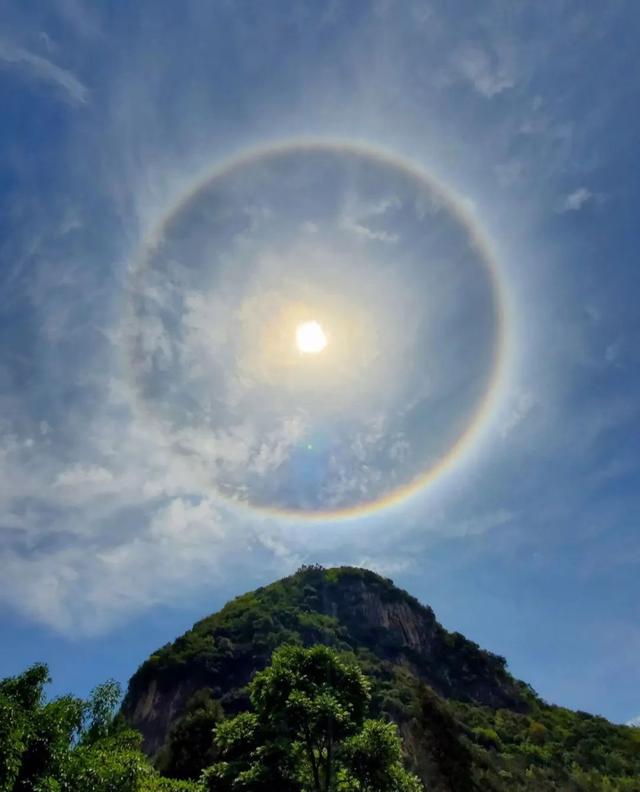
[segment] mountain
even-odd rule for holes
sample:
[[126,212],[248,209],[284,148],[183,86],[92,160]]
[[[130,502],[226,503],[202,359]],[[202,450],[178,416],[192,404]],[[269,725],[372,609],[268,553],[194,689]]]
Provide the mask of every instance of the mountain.
[[620,790],[640,792],[640,733],[636,729],[610,724],[605,719],[548,705],[539,699],[529,686],[508,674],[505,659],[482,649],[458,633],[446,631],[438,622],[432,610],[385,578],[364,569],[303,567],[296,574],[233,600],[220,611],[200,621],[178,639],[155,652],[131,678],[122,713],[143,734],[145,751],[157,756],[193,710],[193,703],[207,691],[227,715],[241,711],[249,705],[244,688],[254,672],[266,666],[274,649],[283,643],[326,644],[353,654],[374,683],[373,712],[397,722],[407,751],[407,762],[431,791],[462,792],[469,790]]

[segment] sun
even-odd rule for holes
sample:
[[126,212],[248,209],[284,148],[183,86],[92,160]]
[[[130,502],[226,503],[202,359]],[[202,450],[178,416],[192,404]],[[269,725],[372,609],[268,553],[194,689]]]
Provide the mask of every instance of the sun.
[[297,326],[295,336],[296,347],[301,354],[317,354],[323,351],[328,343],[327,337],[322,327],[316,320],[301,323]]

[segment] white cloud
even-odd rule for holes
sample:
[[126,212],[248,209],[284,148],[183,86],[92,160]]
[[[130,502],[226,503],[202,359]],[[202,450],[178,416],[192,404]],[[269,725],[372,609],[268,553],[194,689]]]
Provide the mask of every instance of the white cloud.
[[270,552],[278,562],[278,566],[282,569],[291,570],[298,568],[305,562],[304,556],[297,550],[292,547],[290,541],[280,533],[269,531],[266,527],[262,526],[259,532],[255,534],[254,538],[259,544]]
[[383,230],[374,230],[359,222],[349,219],[345,219],[343,222],[343,228],[363,237],[371,240],[392,243],[397,242],[399,238],[397,234],[388,232]]
[[217,575],[222,578],[221,565],[241,538],[241,530],[224,531],[234,523],[228,516],[223,524],[214,501],[202,495],[205,488],[202,481],[195,481],[193,466],[164,446],[151,427],[128,418],[123,410],[127,391],[116,384],[103,390],[106,400],[91,422],[84,425],[83,442],[72,450],[78,461],[61,469],[54,437],[60,429],[42,431],[37,421],[33,447],[27,447],[21,436],[4,433],[0,446],[0,566],[3,576],[0,601],[26,616],[68,634],[102,632],[150,606],[179,599],[184,593],[210,585]]
[[5,603],[31,618],[63,632],[73,630],[75,621],[72,611],[69,607],[68,592],[78,579],[79,564],[73,563],[73,556],[77,556],[77,551],[68,551],[52,557],[43,555],[27,557],[16,553],[4,553],[1,558],[3,577],[3,587],[0,598]]
[[456,61],[457,68],[462,76],[467,79],[480,94],[487,98],[491,98],[515,86],[515,75],[511,65],[506,57],[495,55],[491,56],[484,50],[477,47],[467,47],[458,53]]
[[105,468],[94,465],[89,465],[85,466],[78,464],[61,472],[57,477],[53,486],[60,487],[77,487],[103,485],[110,483],[113,479],[112,474]]
[[[336,58],[342,74],[355,80],[355,91],[345,94],[345,82],[331,99],[331,64],[321,64],[327,91],[319,95],[307,52],[299,70],[288,63],[288,74],[304,74],[304,98],[299,106],[287,107],[288,96],[303,96],[295,90],[281,92],[272,118],[251,116],[252,108],[268,116],[269,94],[257,101],[241,90],[238,99],[244,132],[215,102],[216,91],[198,78],[204,64],[190,57],[205,48],[184,47],[185,58],[168,64],[166,43],[150,37],[142,41],[122,39],[125,56],[104,67],[96,45],[96,66],[105,82],[106,111],[84,140],[72,139],[73,160],[88,161],[98,139],[100,156],[95,162],[95,184],[82,184],[83,195],[111,195],[123,222],[117,234],[137,244],[138,224],[150,223],[196,175],[233,149],[270,135],[315,129],[387,141],[439,171],[446,182],[473,193],[484,215],[494,213],[497,235],[517,239],[517,219],[526,227],[526,209],[514,202],[500,215],[501,194],[493,181],[509,187],[526,173],[527,179],[545,181],[553,198],[543,201],[534,183],[525,200],[548,211],[562,193],[555,177],[573,162],[584,129],[565,118],[544,82],[545,65],[537,47],[523,46],[517,57],[534,52],[541,78],[535,83],[550,101],[535,100],[531,109],[511,106],[521,95],[510,88],[525,81],[508,55],[491,44],[466,50],[448,75],[473,87],[456,93],[459,105],[439,86],[429,85],[424,75],[434,76],[429,60],[444,62],[461,34],[457,20],[450,23],[439,14],[419,31],[416,59],[401,18],[410,4],[393,3],[377,38],[373,24],[361,26],[367,35],[350,37],[351,60]],[[39,520],[37,512],[14,508],[9,525],[40,549],[29,558],[17,552],[2,553],[3,597],[12,596],[13,606],[57,628],[94,630],[119,622],[151,604],[170,601],[191,587],[217,579],[230,555],[245,553],[242,531],[234,524],[225,529],[212,500],[193,497],[211,491],[194,475],[192,461],[171,452],[152,424],[130,420],[121,380],[105,384],[103,378],[94,392],[108,404],[97,404],[95,420],[87,419],[87,404],[80,403],[75,429],[81,449],[45,456],[42,444],[70,442],[56,415],[37,416],[32,434],[7,445],[0,486],[12,499],[47,497],[50,509],[61,514]],[[317,542],[331,533],[333,548],[387,573],[406,563],[353,551],[353,527],[342,524],[333,528],[302,526],[300,548],[292,544],[290,527],[278,534],[260,526],[256,542],[288,565],[297,565]],[[257,472],[277,462],[279,446],[275,440],[251,458],[254,437],[249,426],[240,426],[233,435],[205,436],[191,428],[192,436],[180,438],[195,456],[214,460],[217,452],[236,466],[253,465]],[[63,49],[35,49],[45,57],[0,44],[0,60],[59,91],[80,106],[90,97],[86,86],[54,62],[65,63]],[[185,300],[185,323],[206,342],[209,354],[227,341],[217,318],[224,305]],[[397,238],[385,221],[382,202],[349,215],[352,233],[390,247]],[[489,505],[475,518],[454,520],[452,531],[471,536],[508,522],[510,512]],[[535,406],[529,393],[515,397],[503,429],[506,435],[525,421]],[[151,350],[167,361],[169,346],[161,326],[149,326],[142,333]],[[504,97],[498,118],[472,114],[481,97]],[[370,482],[365,468],[342,480],[347,495]],[[79,223],[72,214],[58,225],[75,245]],[[424,515],[415,559],[424,551],[423,534],[434,533],[430,514]],[[95,237],[85,251],[87,270],[97,269]],[[527,295],[532,306],[554,298],[550,289]],[[389,454],[400,463],[407,444],[400,439]],[[58,547],[69,529],[78,535],[77,545]],[[520,255],[503,263],[518,280]],[[444,48],[425,46],[425,35],[439,35]],[[544,239],[530,246],[541,263],[545,256]],[[319,227],[310,221],[304,227],[307,236],[320,239]],[[396,515],[388,516],[393,538],[400,545]],[[481,489],[491,474],[482,469],[474,485]],[[64,366],[64,374],[76,375],[77,358]],[[91,217],[96,233],[112,228]],[[252,63],[258,63],[262,52],[250,47]],[[64,0],[64,7],[81,9],[78,0]],[[178,103],[159,100],[180,91]],[[121,295],[115,290],[111,300],[117,312]],[[60,458],[79,461],[60,470]],[[72,190],[72,175],[58,186]],[[592,431],[575,419],[576,432]],[[230,550],[232,533],[238,533],[235,550]],[[193,359],[194,366],[207,360],[200,354]],[[278,69],[268,78],[277,87]],[[460,501],[473,490],[460,488]],[[411,5],[424,14],[425,2]],[[544,433],[532,443],[548,442]],[[407,24],[415,34],[414,17]],[[520,128],[537,135],[522,136]],[[484,459],[490,469],[493,454]],[[403,320],[416,314],[405,310]]]
[[399,239],[398,234],[390,232],[382,228],[371,228],[365,221],[371,218],[383,217],[389,210],[396,209],[401,205],[398,196],[388,196],[371,203],[352,206],[345,210],[341,222],[342,228],[352,232],[359,236],[375,241],[390,243],[396,243]]
[[633,727],[640,728],[640,715],[628,721],[626,725]]
[[248,470],[262,476],[278,467],[290,456],[291,450],[304,436],[307,429],[306,423],[301,417],[292,416],[283,421],[278,429],[268,433],[251,459]]
[[515,514],[507,509],[498,509],[498,510],[477,516],[471,517],[461,521],[447,524],[446,531],[449,536],[475,536],[482,535],[492,530],[509,524],[513,522]]
[[76,76],[69,71],[64,69],[47,59],[6,41],[0,41],[0,60],[6,63],[24,67],[33,77],[44,82],[52,84],[61,89],[68,100],[77,104],[85,104],[89,97],[89,90]]
[[574,211],[578,211],[583,208],[586,204],[593,201],[596,196],[589,189],[583,186],[578,188],[564,197],[558,210],[561,213]]
[[173,353],[170,338],[165,327],[160,319],[155,316],[145,316],[138,320],[138,334],[136,338],[142,362],[136,363],[149,371],[155,366],[161,370],[168,368],[173,358]]
[[72,545],[40,552],[36,547],[27,555],[7,548],[0,553],[4,584],[0,599],[30,617],[67,634],[95,634],[110,628],[153,605],[173,601],[211,581],[214,576],[222,577],[223,560],[229,552],[229,546],[218,511],[211,500],[177,497],[162,505],[151,515],[146,525],[129,524],[127,530],[110,544],[106,526],[93,525],[93,530],[84,536],[78,532]]
[[219,520],[219,515],[212,501],[205,498],[194,504],[182,497],[172,498],[169,504],[156,511],[150,523],[150,536],[159,540],[176,540],[181,544],[223,537],[223,533]]
[[408,571],[415,563],[415,559],[409,559],[405,558],[399,559],[390,558],[387,554],[384,558],[367,555],[365,555],[352,565],[371,570],[383,576],[387,577]]
[[523,422],[526,420],[536,406],[536,399],[532,393],[521,391],[514,396],[509,410],[501,426],[500,431],[503,438],[507,436]]

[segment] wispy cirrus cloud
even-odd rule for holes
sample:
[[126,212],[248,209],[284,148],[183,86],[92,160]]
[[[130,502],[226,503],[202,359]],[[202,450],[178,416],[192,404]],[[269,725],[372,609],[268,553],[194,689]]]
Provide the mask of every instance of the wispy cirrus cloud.
[[63,97],[73,104],[82,105],[89,100],[90,92],[86,85],[70,71],[59,66],[49,59],[25,49],[8,41],[0,39],[0,63],[22,69],[31,77],[36,80],[50,85],[58,89]]
[[[34,14],[34,4],[16,4],[0,48],[1,76],[22,90],[16,119],[0,126],[0,148],[12,187],[0,212],[0,408],[0,559],[4,607],[71,635],[110,629],[143,612],[201,591],[248,587],[237,566],[266,578],[308,560],[360,562],[403,575],[415,566],[426,602],[445,590],[459,591],[457,615],[474,614],[474,638],[522,636],[519,672],[555,701],[567,696],[566,679],[540,671],[539,647],[574,625],[578,636],[564,668],[600,663],[589,622],[594,609],[616,609],[622,624],[614,646],[628,646],[638,583],[632,566],[637,540],[628,517],[637,508],[637,346],[632,343],[638,285],[624,207],[637,205],[634,187],[619,175],[637,172],[637,119],[628,111],[634,53],[609,43],[629,36],[637,20],[615,3],[592,15],[570,2],[543,7],[527,3],[504,13],[504,3],[465,4],[465,13],[427,1],[332,3],[330,12],[311,0],[255,5],[250,16],[240,4],[190,1],[179,20],[163,0],[128,6],[101,31],[99,8],[71,0],[56,0],[50,17]],[[503,408],[465,461],[414,499],[367,521],[310,526],[257,520],[227,507],[195,466],[210,472],[221,454],[234,469],[268,477],[300,435],[296,410],[285,411],[281,431],[266,436],[242,419],[230,432],[203,433],[196,420],[172,436],[131,393],[132,383],[123,368],[122,308],[144,236],[189,187],[238,149],[298,135],[360,138],[407,156],[475,205],[474,220],[493,241],[510,304],[515,364],[506,381]],[[212,353],[233,346],[227,318],[234,302],[195,280],[179,290],[156,293],[158,314],[165,316],[175,298],[185,332],[181,348],[159,322],[139,323],[140,343],[155,359],[160,377],[178,360],[196,381],[207,373]],[[407,241],[401,208],[374,202],[346,207],[344,233],[365,249],[378,245],[390,278],[373,283],[365,270],[349,289],[392,328],[397,360],[419,312],[400,299],[384,314],[398,281],[397,256]],[[411,411],[438,381],[429,365],[441,357],[468,371],[478,319],[463,311],[460,322],[472,330],[467,344],[456,345],[449,331],[418,352],[425,376],[403,403]],[[258,376],[251,356],[227,395],[219,376],[182,393],[194,417],[222,400],[226,409],[238,409]],[[637,689],[637,664],[608,675],[620,681],[621,705],[584,675],[574,675],[576,703],[626,719],[629,689]],[[336,466],[337,488],[375,492],[381,474],[364,467],[369,450],[382,442],[373,430],[353,444],[354,465]],[[388,436],[389,476],[404,464],[412,442],[427,446],[444,422],[441,413],[425,410],[423,435]],[[510,627],[498,605],[518,598],[550,640],[521,635],[521,617]],[[274,217],[258,202],[248,202],[232,237],[270,226]],[[295,255],[303,265],[326,231],[318,217],[299,215],[305,245]],[[439,302],[431,285],[411,289],[428,332],[434,329]],[[51,94],[85,112],[56,114],[45,131],[40,121]],[[190,254],[169,272],[173,285],[192,271]],[[359,383],[344,378],[335,393],[346,399]],[[568,620],[558,604],[579,598],[580,605]],[[379,394],[399,381],[394,369],[379,382]],[[597,206],[599,222],[575,228]],[[174,452],[171,440],[187,445],[194,458]],[[627,191],[625,205],[601,197]],[[250,337],[260,337],[260,322],[250,323]],[[358,398],[359,413],[376,414]],[[429,257],[416,256],[416,266],[431,265]],[[600,578],[600,590],[583,581]]]

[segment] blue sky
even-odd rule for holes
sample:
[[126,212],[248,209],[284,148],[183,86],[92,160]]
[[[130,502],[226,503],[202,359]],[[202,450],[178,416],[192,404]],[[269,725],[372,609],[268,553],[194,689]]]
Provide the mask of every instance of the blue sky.
[[[312,562],[362,564],[381,571],[433,607],[443,624],[508,657],[511,670],[551,701],[626,721],[640,714],[639,448],[640,378],[637,223],[640,115],[637,47],[640,13],[634,2],[537,4],[360,0],[353,2],[141,2],[130,8],[74,0],[6,4],[0,27],[0,565],[0,674],[13,673],[38,658],[50,662],[56,690],[83,693],[107,676],[125,681],[146,655],[237,594]],[[249,280],[234,280],[241,251],[260,284],[295,280],[298,297],[321,264],[296,265],[292,252],[324,254],[351,229],[350,267],[336,267],[327,316],[360,317],[339,301],[358,292],[361,307],[370,304],[398,350],[408,337],[401,375],[378,371],[384,389],[362,391],[380,411],[408,396],[390,385],[418,386],[417,318],[433,316],[405,256],[380,253],[399,236],[401,189],[359,191],[314,248],[314,216],[295,239],[291,227],[272,222],[275,188],[257,193],[250,229],[212,268],[209,281],[196,279],[175,317],[166,313],[167,271],[183,285],[196,272],[204,277],[206,260],[180,259],[180,230],[160,241],[176,245],[178,269],[153,269],[160,281],[143,282],[166,296],[131,314],[131,284],[145,241],[168,211],[222,161],[239,153],[293,138],[357,140],[411,162],[442,184],[491,243],[508,309],[508,353],[501,389],[479,435],[454,465],[416,496],[360,519],[307,522],[239,508],[221,498],[210,470],[193,470],[210,451],[211,403],[185,418],[184,397],[196,393],[183,369],[139,369],[172,432],[170,442],[143,410],[126,361],[131,336],[145,340],[148,359],[177,340],[178,320],[196,335],[186,350],[203,392],[216,365],[214,323],[203,330],[202,311],[218,304],[252,306]],[[471,361],[486,353],[482,332],[469,348],[469,322],[491,329],[490,312],[469,288],[448,349],[467,349],[437,369],[436,384],[460,382]],[[336,403],[340,379],[350,366],[324,379],[325,404]],[[235,478],[223,480],[268,500],[276,490]],[[352,432],[360,400],[340,414],[342,431]],[[351,352],[359,362],[381,346],[367,330],[368,343]],[[267,247],[284,234],[291,244],[279,259]],[[250,415],[277,403],[253,398],[244,403]],[[357,273],[370,290],[335,286]],[[271,371],[238,354],[242,372]],[[218,433],[211,458],[232,454]],[[367,501],[380,479],[370,479],[358,490]],[[391,287],[383,264],[392,258],[398,274]],[[317,199],[325,209],[333,196],[330,185]],[[175,454],[177,431],[188,452]]]

